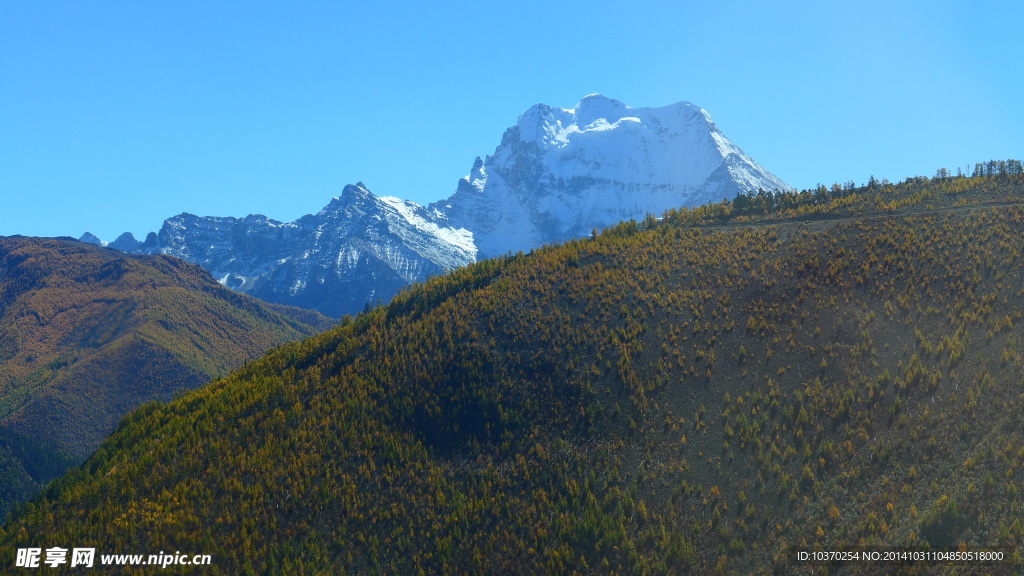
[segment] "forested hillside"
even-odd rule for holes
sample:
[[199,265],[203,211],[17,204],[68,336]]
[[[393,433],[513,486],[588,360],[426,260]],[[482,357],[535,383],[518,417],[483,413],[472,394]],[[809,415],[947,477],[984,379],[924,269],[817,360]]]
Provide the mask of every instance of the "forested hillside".
[[[471,265],[406,290],[388,306],[373,309],[326,333],[279,348],[230,375],[169,403],[149,403],[126,418],[95,455],[15,513],[0,536],[10,566],[17,547],[92,546],[106,553],[177,551],[214,556],[209,573],[567,574],[810,573],[808,566],[793,565],[791,549],[802,544],[1015,546],[1024,544],[1024,317],[1024,174],[1012,163],[982,165],[974,177],[941,177],[754,196],[623,224],[579,241]],[[167,573],[194,573],[190,567],[169,567]],[[961,574],[993,570],[958,567]]]
[[70,465],[81,462],[94,451],[125,414],[151,399],[170,400],[174,393],[196,387],[260,355],[272,347],[326,329],[329,321],[316,313],[265,304],[221,287],[202,268],[164,256],[134,256],[70,240],[11,237],[0,239],[0,514],[5,514],[12,503],[24,501]]

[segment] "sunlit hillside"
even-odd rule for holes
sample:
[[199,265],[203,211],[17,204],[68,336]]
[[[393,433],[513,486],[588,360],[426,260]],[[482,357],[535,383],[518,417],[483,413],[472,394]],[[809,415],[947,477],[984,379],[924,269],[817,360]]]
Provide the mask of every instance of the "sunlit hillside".
[[[3,529],[3,547],[93,546],[105,552],[176,550],[213,555],[210,573],[567,574],[810,573],[810,567],[793,564],[792,547],[804,545],[1021,546],[1024,535],[1024,358],[1024,175],[1013,161],[980,165],[976,177],[947,176],[750,197],[619,225],[582,240],[474,264],[406,290],[392,302],[305,341],[284,346],[228,376],[166,404],[150,403],[129,416],[94,456],[18,511]],[[992,568],[960,567],[958,573],[981,573]]]

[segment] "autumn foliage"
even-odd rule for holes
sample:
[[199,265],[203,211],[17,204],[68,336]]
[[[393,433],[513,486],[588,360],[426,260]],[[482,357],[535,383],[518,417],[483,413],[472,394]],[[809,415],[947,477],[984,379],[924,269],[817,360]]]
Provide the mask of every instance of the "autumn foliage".
[[213,573],[585,574],[794,573],[788,550],[799,545],[898,545],[916,543],[1020,546],[1024,537],[1023,333],[1024,180],[1008,168],[966,177],[913,178],[901,183],[758,195],[627,223],[571,243],[481,262],[401,292],[390,305],[368,311],[319,336],[285,346],[221,379],[168,403],[149,403],[125,419],[95,455],[16,513],[3,529],[3,548],[79,544],[113,551],[186,550],[214,555]]

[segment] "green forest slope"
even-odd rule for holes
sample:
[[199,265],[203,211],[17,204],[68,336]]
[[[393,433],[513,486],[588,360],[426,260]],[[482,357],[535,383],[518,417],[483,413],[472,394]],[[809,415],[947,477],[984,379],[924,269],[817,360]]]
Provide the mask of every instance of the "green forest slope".
[[[1017,166],[978,175],[754,197],[617,226],[587,239],[473,265],[413,287],[390,303],[315,337],[276,349],[266,357],[167,404],[149,403],[125,419],[94,456],[17,511],[0,536],[10,566],[17,547],[96,546],[98,553],[178,552],[213,555],[208,574],[466,573],[549,574],[810,573],[810,567],[791,564],[794,545],[1021,545],[1024,534],[1024,358],[1024,180]],[[167,573],[192,573],[188,567],[169,567]]]
[[271,347],[312,334],[327,327],[327,319],[301,310],[271,306],[222,288],[200,267],[164,256],[137,257],[71,240],[13,237],[0,238],[0,515],[14,502],[24,501],[49,480],[92,453],[126,413],[153,399],[170,400],[174,393],[196,387],[260,355]]

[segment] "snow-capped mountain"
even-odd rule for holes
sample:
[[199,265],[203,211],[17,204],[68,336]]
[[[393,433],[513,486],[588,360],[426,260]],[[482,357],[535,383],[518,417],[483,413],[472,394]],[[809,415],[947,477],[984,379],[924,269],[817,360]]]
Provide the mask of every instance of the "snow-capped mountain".
[[648,212],[657,215],[668,209],[709,203],[735,197],[740,191],[791,189],[781,180],[758,165],[722,134],[704,110],[686,101],[659,108],[631,108],[616,100],[595,94],[585,97],[572,110],[537,104],[521,115],[516,125],[507,130],[493,155],[476,160],[469,175],[461,180],[454,195],[431,206],[446,213],[453,225],[472,230],[481,258],[578,237],[628,219],[642,219]]
[[[142,243],[128,232],[106,245],[123,251],[168,254],[202,265],[226,286],[272,302],[310,308],[335,317],[362,309],[367,303],[388,300],[403,286],[483,258],[587,235],[593,230],[682,206],[693,206],[732,197],[743,191],[790,189],[783,181],[760,167],[722,134],[705,111],[687,101],[659,108],[634,108],[600,95],[589,95],[569,110],[539,104],[529,108],[507,132],[492,155],[476,160],[451,197],[426,207],[392,197],[376,197],[362,183],[347,187],[320,212],[285,224],[257,214],[243,218],[179,215],[166,220],[159,233],[150,233]],[[100,240],[87,232],[81,240],[99,244]]]
[[[476,251],[470,232],[447,226],[444,216],[399,198],[375,196],[362,183],[348,186],[318,213],[285,224],[258,214],[243,218],[221,217],[201,217],[186,213],[167,219],[157,235],[127,251],[169,254],[201,265],[224,285],[268,301],[313,309],[334,317],[358,311],[367,303],[388,300],[403,286],[475,261]],[[127,238],[121,237],[121,245],[127,247]]]

